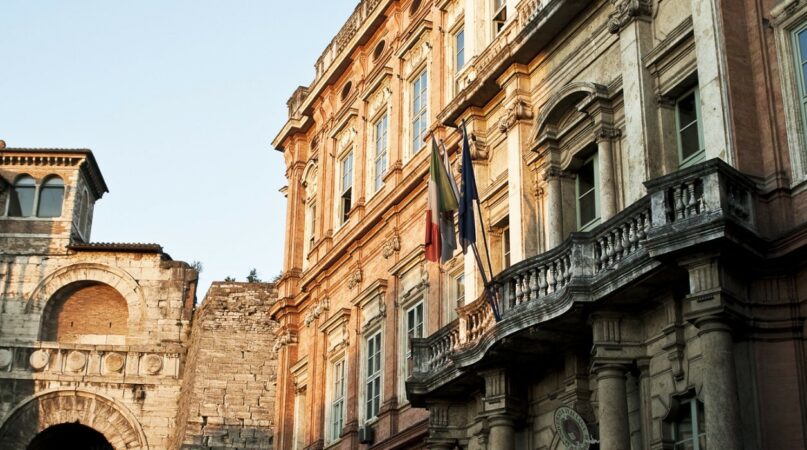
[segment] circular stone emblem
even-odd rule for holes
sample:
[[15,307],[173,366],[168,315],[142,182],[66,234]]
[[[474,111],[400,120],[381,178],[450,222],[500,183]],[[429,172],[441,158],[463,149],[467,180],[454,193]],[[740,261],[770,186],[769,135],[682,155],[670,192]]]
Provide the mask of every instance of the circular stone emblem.
[[554,417],[555,427],[558,434],[561,440],[568,450],[589,450],[590,444],[595,442],[590,435],[586,423],[576,411],[566,406],[562,406],[556,410]]
[[77,351],[71,351],[66,358],[66,367],[69,371],[74,372],[78,372],[84,369],[87,361],[87,357],[84,353]]
[[121,372],[123,368],[125,360],[123,356],[119,353],[110,353],[105,355],[103,359],[104,368],[106,372],[117,373]]
[[0,349],[0,369],[4,369],[10,366],[12,361],[12,352],[8,349]]
[[30,357],[29,362],[32,368],[36,371],[40,371],[46,367],[49,361],[49,352],[45,350],[40,349],[33,352]]
[[144,370],[147,374],[154,375],[160,371],[162,367],[162,358],[157,355],[151,354],[144,357],[142,361]]

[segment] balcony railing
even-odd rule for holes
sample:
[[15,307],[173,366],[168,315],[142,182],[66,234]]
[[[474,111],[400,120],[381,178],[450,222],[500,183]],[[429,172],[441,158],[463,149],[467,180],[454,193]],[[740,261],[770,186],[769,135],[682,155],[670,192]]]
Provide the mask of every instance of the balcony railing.
[[573,234],[559,247],[516,264],[495,277],[492,283],[503,318],[497,324],[484,297],[459,309],[459,318],[427,338],[412,340],[416,371],[412,378],[427,381],[449,368],[474,362],[471,354],[478,358],[497,340],[526,328],[557,317],[569,310],[575,301],[594,301],[624,286],[660,265],[655,256],[719,237],[723,223],[728,220],[750,231],[755,231],[753,206],[756,189],[753,182],[720,160],[711,160],[646,183],[648,194],[591,232]]

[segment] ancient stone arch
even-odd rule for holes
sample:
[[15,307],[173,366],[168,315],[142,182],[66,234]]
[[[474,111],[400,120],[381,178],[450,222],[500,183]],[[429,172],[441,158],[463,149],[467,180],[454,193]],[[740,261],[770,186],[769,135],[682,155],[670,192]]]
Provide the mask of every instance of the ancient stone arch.
[[48,301],[61,289],[72,284],[82,282],[97,282],[106,284],[117,290],[126,300],[129,312],[129,331],[140,330],[141,320],[145,312],[145,302],[142,291],[138,283],[131,275],[120,269],[100,264],[90,263],[79,263],[60,268],[44,277],[31,294],[26,305],[26,313],[39,315],[41,320],[42,312]]
[[113,400],[94,393],[69,390],[71,391],[54,391],[38,394],[30,398],[13,410],[0,426],[0,441],[8,450],[25,450],[29,443],[41,432],[52,426],[71,423],[77,423],[91,428],[104,435],[115,450],[148,450],[147,440],[139,424],[132,414],[123,406],[118,404]]

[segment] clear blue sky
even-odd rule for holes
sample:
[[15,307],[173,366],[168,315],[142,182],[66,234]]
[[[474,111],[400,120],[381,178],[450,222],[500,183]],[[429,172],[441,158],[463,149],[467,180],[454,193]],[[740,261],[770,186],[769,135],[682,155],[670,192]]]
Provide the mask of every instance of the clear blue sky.
[[199,296],[200,301],[210,282],[231,275],[242,281],[253,266],[263,279],[270,279],[282,269],[286,201],[278,191],[286,183],[282,155],[271,147],[271,141],[285,122],[287,112],[285,102],[297,86],[312,81],[316,59],[355,7],[357,0],[298,0],[293,2],[244,0],[142,0],[132,1],[86,0],[1,0],[0,5],[0,137],[11,147],[92,148],[111,191],[96,205],[92,239],[97,242],[157,242],[175,259],[204,263]]

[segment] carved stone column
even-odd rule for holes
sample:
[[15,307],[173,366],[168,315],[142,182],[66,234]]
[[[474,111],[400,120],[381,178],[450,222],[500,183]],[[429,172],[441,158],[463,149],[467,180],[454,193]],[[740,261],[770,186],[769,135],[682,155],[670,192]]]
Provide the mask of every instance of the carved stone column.
[[513,398],[513,391],[512,381],[509,376],[506,369],[492,369],[481,373],[485,380],[484,414],[487,418],[489,426],[488,444],[490,449],[505,450],[515,450],[515,435],[514,422],[517,399]]
[[561,174],[559,169],[553,167],[548,169],[544,173],[544,179],[547,183],[546,201],[547,217],[547,241],[545,250],[549,250],[556,247],[562,243],[563,239],[563,221]]
[[728,450],[737,450],[742,449],[736,374],[734,361],[733,342],[730,325],[724,318],[716,315],[711,315],[696,319],[695,324],[699,329],[699,334],[703,356],[703,386],[705,406],[704,410],[705,414],[707,447]]
[[598,131],[596,139],[598,150],[598,171],[600,186],[600,217],[602,222],[606,221],[616,214],[616,199],[612,150],[612,140],[616,135],[615,131],[607,128],[603,128]]
[[728,274],[716,255],[700,255],[682,263],[689,272],[690,293],[688,299],[690,307],[685,319],[697,326],[703,360],[702,377],[707,447],[725,450],[738,450],[743,448],[738,392],[731,323],[734,316],[729,299],[724,296],[722,286],[723,280]]
[[600,445],[600,450],[623,450],[630,449],[630,439],[627,398],[626,393],[626,375],[628,368],[627,364],[609,363],[595,364],[594,371],[596,375],[598,389],[597,394],[599,411],[598,416],[599,421]]

